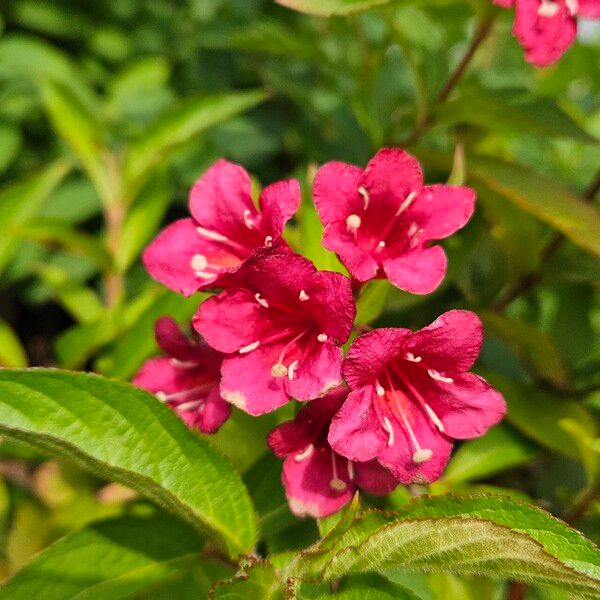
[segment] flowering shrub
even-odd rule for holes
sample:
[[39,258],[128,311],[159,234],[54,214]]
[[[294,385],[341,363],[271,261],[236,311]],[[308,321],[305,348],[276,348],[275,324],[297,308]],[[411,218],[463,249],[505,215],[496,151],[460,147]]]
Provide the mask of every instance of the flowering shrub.
[[0,194],[0,599],[115,599],[312,600],[464,599],[549,600],[600,597],[600,467],[599,404],[600,326],[600,232],[598,154],[600,83],[600,0],[192,0],[181,2],[12,0],[0,17],[0,175],[9,179]]

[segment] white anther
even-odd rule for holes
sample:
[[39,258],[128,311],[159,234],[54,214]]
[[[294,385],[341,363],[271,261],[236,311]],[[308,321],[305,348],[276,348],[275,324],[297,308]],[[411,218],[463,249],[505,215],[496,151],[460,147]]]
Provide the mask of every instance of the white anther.
[[345,482],[342,480],[338,478],[334,478],[330,480],[330,486],[333,490],[337,491],[341,491],[345,490],[347,486]]
[[411,352],[407,352],[405,355],[405,359],[409,361],[417,363],[422,361],[422,357],[418,356],[416,356]]
[[273,243],[273,237],[269,235],[268,234],[265,238],[264,242],[264,246],[268,247],[272,247]]
[[360,227],[362,223],[361,217],[356,214],[351,214],[346,218],[346,222],[347,228],[350,232],[356,232]]
[[398,216],[404,212],[413,202],[416,197],[417,197],[417,191],[413,191],[409,193],[409,194],[399,207],[396,213],[396,216]]
[[360,193],[364,200],[364,208],[365,210],[369,207],[370,198],[369,194],[367,190],[364,186],[360,186],[358,189],[359,194]]
[[387,243],[383,240],[379,241],[377,246],[379,250],[385,248],[386,244]]
[[295,373],[296,368],[297,369],[299,362],[300,361],[296,360],[289,365],[288,372],[288,377],[290,381],[292,381],[294,377]]
[[303,302],[308,301],[310,298],[308,294],[306,293],[304,289],[302,289],[299,294],[299,300]]
[[326,342],[328,339],[328,338],[327,334],[323,333],[321,333],[317,336],[317,340],[322,343]]
[[285,377],[288,373],[288,369],[283,363],[279,362],[273,365],[271,369],[271,374],[273,377],[280,378]]
[[383,417],[383,426],[384,428],[387,432],[389,437],[388,438],[388,446],[390,446],[391,447],[394,443],[394,432],[393,427],[388,417]]
[[155,397],[160,401],[163,402],[167,402],[168,400],[168,395],[163,391],[159,391],[155,393]]
[[565,3],[571,15],[574,16],[579,12],[579,4],[578,0],[565,0]]
[[208,239],[216,241],[225,242],[229,241],[227,237],[223,235],[208,229],[199,226],[195,228],[199,234]]
[[453,383],[454,381],[452,378],[443,376],[437,371],[433,369],[428,369],[427,371],[430,377],[435,380],[445,383]]
[[355,479],[355,471],[353,461],[349,460],[347,462],[347,470],[349,479],[352,481]]
[[415,235],[419,229],[419,228],[416,222],[412,222],[410,226],[407,233],[408,236],[411,237]]
[[175,408],[179,411],[188,411],[197,408],[204,403],[204,400],[194,400],[196,401],[191,401],[177,405]]
[[250,352],[254,350],[259,347],[260,343],[260,341],[258,340],[254,342],[243,347],[238,350],[239,354],[245,354]]
[[247,228],[252,229],[254,225],[254,223],[251,215],[252,215],[251,211],[249,209],[245,209],[243,213],[244,222]]
[[194,254],[191,259],[190,264],[192,270],[197,271],[203,271],[208,267],[208,262],[205,256],[201,254]]
[[183,369],[187,369],[196,368],[198,365],[198,363],[194,361],[182,361],[175,358],[171,358],[170,360],[170,364],[175,367]]
[[308,458],[310,456],[311,456],[314,450],[314,446],[311,444],[309,444],[304,451],[294,456],[294,460],[297,462],[301,462]]
[[261,297],[260,293],[257,292],[255,295],[255,300],[262,306],[266,308],[269,308],[269,304],[268,301]]
[[427,403],[424,403],[424,407],[428,414],[431,419],[440,432],[444,432],[445,430],[444,426],[442,422],[438,416],[433,410]]
[[432,450],[428,449],[420,448],[414,452],[412,459],[414,463],[419,464],[426,461],[430,460],[433,454]]
[[375,389],[377,396],[381,397],[385,396],[385,390],[382,385],[378,382],[376,382],[375,387]]
[[550,18],[555,16],[559,10],[559,4],[550,0],[542,0],[542,1],[537,11],[538,16]]
[[216,278],[216,273],[209,273],[201,271],[195,271],[194,273],[196,277],[207,280],[210,280]]

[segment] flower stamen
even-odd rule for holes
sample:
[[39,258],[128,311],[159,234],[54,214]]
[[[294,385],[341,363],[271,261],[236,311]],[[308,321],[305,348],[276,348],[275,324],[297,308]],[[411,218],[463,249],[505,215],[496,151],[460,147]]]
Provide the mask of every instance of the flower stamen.
[[252,218],[252,213],[249,209],[245,209],[243,213],[243,215],[245,226],[249,229],[253,229],[254,227],[254,222]]
[[326,342],[328,339],[328,338],[327,334],[323,333],[321,333],[317,336],[317,340],[322,343]]
[[427,371],[430,377],[435,380],[444,383],[448,383],[450,384],[455,382],[452,378],[443,376],[437,371],[433,369],[427,369]]
[[350,214],[346,219],[346,224],[348,231],[356,235],[357,230],[359,229],[362,223],[362,220],[360,216],[356,214]]
[[289,365],[288,370],[288,377],[291,382],[294,379],[295,371],[298,366],[299,362],[300,361],[296,360]]
[[255,299],[258,303],[259,304],[265,308],[269,308],[269,304],[267,300],[261,297],[260,293],[257,292],[255,295]]
[[240,354],[245,354],[250,352],[256,349],[260,346],[260,342],[261,341],[257,340],[239,349],[238,352]]
[[[537,10],[538,16],[550,18],[555,16],[559,10],[559,4],[551,0],[543,0]],[[571,12],[570,8],[567,2],[567,6]]]
[[364,201],[364,210],[367,210],[369,205],[370,199],[370,197],[368,191],[364,186],[360,186],[358,189],[358,193],[363,197]]
[[405,355],[405,359],[411,362],[413,362],[418,363],[422,361],[422,357],[418,356],[416,356],[411,352],[407,352]]
[[338,474],[335,454],[333,450],[330,451],[331,458],[333,477],[330,481],[329,485],[333,490],[337,491],[341,491],[345,490],[347,486],[345,482],[339,478]]
[[302,289],[299,294],[299,300],[303,302],[308,301],[310,298],[308,294],[306,293],[304,289]]
[[313,444],[309,444],[305,449],[304,451],[294,456],[294,460],[297,462],[301,462],[311,456],[314,450],[314,448]]

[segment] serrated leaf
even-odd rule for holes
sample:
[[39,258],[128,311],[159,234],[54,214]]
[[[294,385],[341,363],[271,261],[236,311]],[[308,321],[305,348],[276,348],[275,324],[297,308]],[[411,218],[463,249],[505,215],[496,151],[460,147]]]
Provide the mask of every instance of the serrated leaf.
[[149,517],[124,517],[92,525],[87,528],[63,538],[43,551],[0,588],[0,600],[29,600],[33,598],[43,598],[47,600],[88,599],[101,600],[114,600],[131,597],[148,589],[163,581],[171,579],[191,569],[200,559],[203,541],[193,528],[172,517],[162,514]]
[[211,530],[232,556],[251,550],[256,538],[256,519],[247,491],[230,463],[204,439],[190,431],[173,412],[146,392],[127,384],[94,375],[55,370],[0,370],[0,432],[8,436],[37,446],[59,456],[64,456],[101,475],[134,488],[162,507],[204,530]]
[[283,600],[284,594],[283,586],[277,578],[274,568],[269,562],[259,562],[246,568],[238,575],[231,579],[217,583],[211,592],[210,596],[210,600]]
[[[337,600],[419,600],[416,594],[380,576],[373,574],[367,575],[355,575],[344,579],[337,588],[333,597]],[[293,600],[323,600],[332,598],[331,587],[327,584],[318,585],[306,583],[299,583],[297,589],[292,597]]]
[[249,109],[265,100],[267,95],[261,90],[227,94],[190,99],[166,111],[152,124],[147,127],[143,136],[132,143],[125,157],[124,173],[126,196],[131,200],[145,183],[157,165],[163,164],[174,151],[203,131]]
[[450,485],[486,478],[504,470],[523,464],[532,458],[539,452],[535,445],[507,425],[502,424],[495,427],[482,437],[463,443],[457,452],[455,452],[443,476],[443,480]]
[[41,206],[46,199],[67,174],[69,167],[63,160],[49,166],[40,172],[5,186],[0,192],[0,272],[5,268],[18,242],[14,232],[27,223],[34,217]]
[[391,0],[276,0],[279,4],[298,11],[319,16],[345,15],[364,10],[387,3]]
[[600,256],[600,212],[593,206],[586,203],[579,197],[558,183],[519,164],[506,162],[495,158],[472,155],[468,157],[469,173],[475,184],[479,181],[520,207],[561,232],[577,245],[595,254]]

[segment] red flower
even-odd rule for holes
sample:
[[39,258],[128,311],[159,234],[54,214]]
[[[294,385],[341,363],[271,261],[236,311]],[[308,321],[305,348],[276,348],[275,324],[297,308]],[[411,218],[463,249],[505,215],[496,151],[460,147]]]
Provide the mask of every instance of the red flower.
[[353,324],[355,309],[349,279],[338,273],[319,271],[306,259],[290,252],[259,251],[247,261],[230,288],[202,303],[194,319],[194,326],[216,350],[227,354],[222,367],[221,393],[224,398],[250,414],[257,415],[272,411],[294,397],[300,400],[312,400],[341,383],[342,344],[348,340]]
[[480,436],[502,419],[506,411],[506,405],[501,395],[479,376],[467,372],[478,356],[482,342],[482,324],[473,312],[455,310],[445,313],[430,325],[414,333],[408,329],[396,328],[377,329],[357,338],[350,349],[344,365],[344,374],[351,390],[345,403],[332,422],[328,440],[335,451],[351,460],[368,461],[375,458],[403,483],[432,482],[440,476],[449,458],[453,439],[467,439]]
[[144,252],[143,261],[151,276],[174,291],[189,295],[201,289],[218,286],[221,274],[235,272],[254,249],[284,244],[281,237],[285,224],[297,210],[300,200],[299,183],[295,180],[281,181],[265,187],[259,199],[260,211],[255,208],[251,195],[251,182],[247,173],[241,166],[219,159],[196,183],[190,192],[189,207],[192,218],[178,220],[163,230]]
[[322,398],[309,403],[300,410],[293,421],[284,422],[271,432],[268,438],[268,443],[277,456],[284,458],[282,480],[291,511],[298,516],[324,517],[337,511],[351,500],[354,493],[358,488],[377,494],[385,494],[391,492],[399,483],[389,472],[375,461],[356,463],[341,456],[333,451],[327,440],[327,434],[331,420],[346,398],[347,391],[340,387]]
[[408,153],[399,149],[387,148],[379,151],[364,170],[346,163],[330,162],[319,169],[315,178],[313,194],[317,209],[325,228],[323,243],[325,247],[337,253],[341,260],[355,278],[362,282],[380,276],[382,271],[392,283],[401,289],[418,294],[430,293],[439,285],[445,274],[447,259],[441,246],[430,246],[431,241],[445,238],[464,226],[473,213],[475,193],[467,187],[443,185],[424,186],[422,172],[418,161]]
[[203,342],[194,342],[185,337],[174,320],[168,317],[163,317],[157,321],[155,329],[158,344],[167,356],[153,358],[146,361],[133,379],[133,384],[156,395],[158,399],[168,404],[186,423],[189,427],[197,429],[204,433],[215,433],[230,416],[232,406],[221,398],[218,389],[222,356]]
[[575,40],[577,32],[577,16],[593,19],[600,19],[600,0],[496,0],[496,4],[505,7],[515,6],[516,10],[513,33],[525,50],[526,61],[540,67],[551,65],[559,59]]

